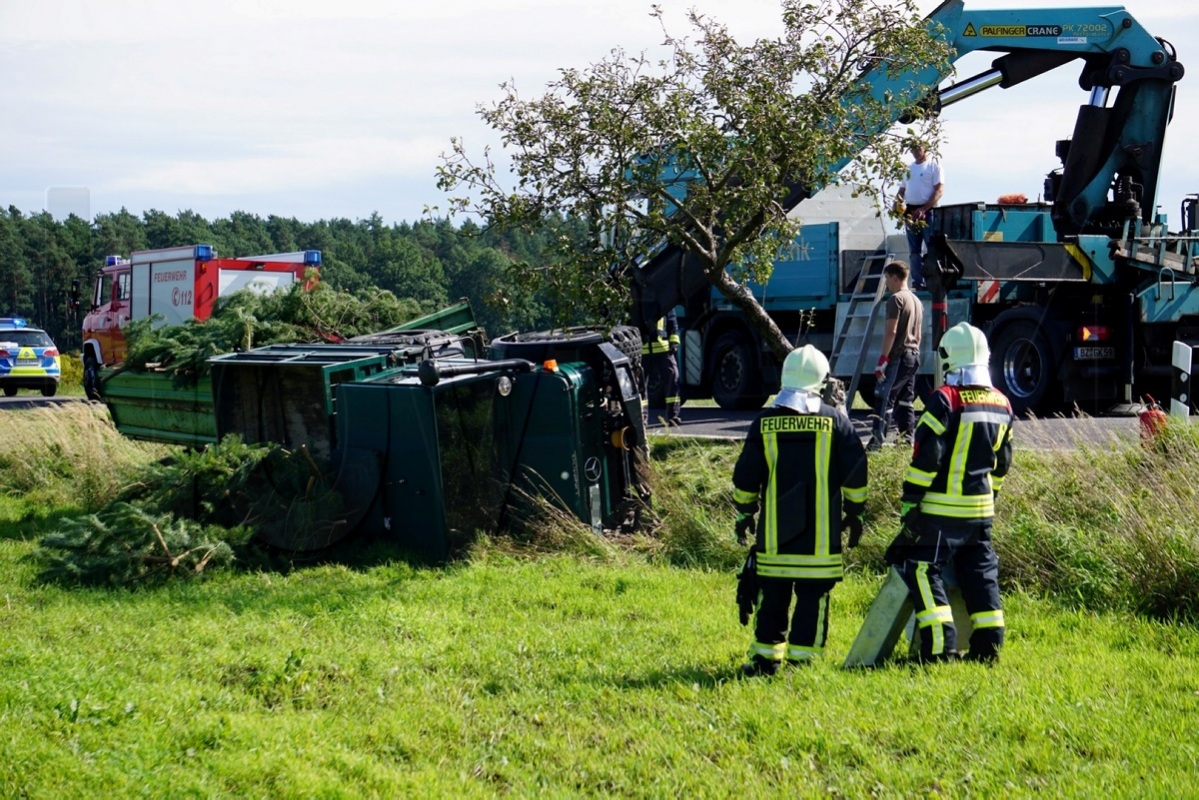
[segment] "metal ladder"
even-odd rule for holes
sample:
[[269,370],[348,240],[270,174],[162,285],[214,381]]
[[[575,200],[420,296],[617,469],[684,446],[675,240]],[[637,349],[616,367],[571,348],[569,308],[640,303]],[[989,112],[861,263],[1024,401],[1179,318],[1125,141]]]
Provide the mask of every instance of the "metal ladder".
[[847,408],[851,407],[872,341],[872,336],[877,307],[885,295],[886,287],[883,277],[883,269],[892,259],[892,253],[876,251],[865,256],[842,320],[834,337],[832,347],[832,374],[837,375],[852,375],[846,397]]

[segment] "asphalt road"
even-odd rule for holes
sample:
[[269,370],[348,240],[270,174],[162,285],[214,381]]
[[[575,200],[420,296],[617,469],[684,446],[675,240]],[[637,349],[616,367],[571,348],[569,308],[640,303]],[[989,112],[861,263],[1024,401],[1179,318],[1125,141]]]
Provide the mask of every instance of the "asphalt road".
[[[1016,446],[1047,450],[1073,448],[1079,445],[1102,446],[1117,441],[1133,441],[1139,436],[1139,419],[1135,416],[1113,416],[1096,417],[1029,419],[1018,419],[1014,431]],[[685,404],[682,410],[683,425],[675,428],[664,428],[659,417],[660,410],[651,409],[650,430],[657,434],[670,433],[676,435],[702,438],[743,439],[751,423],[759,411],[726,411],[717,407],[690,407]],[[851,419],[865,443],[870,439],[870,411],[852,411]]]
[[50,398],[43,397],[39,392],[23,391],[12,397],[0,396],[0,411],[9,410],[29,409],[43,407],[52,407],[70,403],[85,402],[85,398],[81,395],[77,396],[69,395]]
[[[1139,419],[1134,415],[1110,415],[1097,417],[1030,419],[1018,419],[1015,430],[1017,446],[1048,450],[1073,448],[1079,445],[1102,446],[1117,441],[1131,441],[1139,437]],[[650,409],[651,433],[715,439],[743,439],[757,411],[727,411],[717,407],[684,405],[682,410],[683,426],[667,429],[661,424],[660,410]],[[0,396],[0,410],[52,407],[87,401],[81,396],[57,396],[49,399],[32,392],[22,392],[13,398]],[[851,419],[865,443],[870,439],[870,412],[854,410]]]

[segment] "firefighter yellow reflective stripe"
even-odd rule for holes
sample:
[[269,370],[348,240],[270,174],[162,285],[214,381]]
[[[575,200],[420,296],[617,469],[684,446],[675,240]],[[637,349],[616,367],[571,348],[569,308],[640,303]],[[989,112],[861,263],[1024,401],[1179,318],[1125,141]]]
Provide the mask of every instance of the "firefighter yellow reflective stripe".
[[774,644],[755,641],[751,644],[749,651],[750,657],[757,656],[773,661],[782,661],[786,652],[787,646],[785,642]]
[[815,468],[816,480],[816,518],[815,554],[819,556],[830,552],[830,541],[831,523],[829,489],[829,476],[832,440],[831,425],[829,430],[817,433],[815,442],[816,450]]
[[824,647],[808,647],[796,645],[789,645],[786,652],[787,659],[791,661],[810,661],[822,655]]
[[857,487],[851,487],[845,486],[842,490],[844,498],[853,503],[865,503],[867,498],[867,486]]
[[925,425],[934,431],[935,434],[939,436],[944,434],[946,430],[945,426],[937,417],[926,411],[919,420],[918,425]]
[[936,476],[936,472],[927,472],[919,469],[913,466],[909,466],[905,474],[905,481],[910,482],[918,486],[926,487],[931,485]]
[[958,433],[950,459],[946,477],[946,492],[951,495],[961,495],[963,491],[963,484],[966,476],[967,462],[974,429],[974,425],[963,421],[959,428]]
[[758,553],[757,558],[757,569],[760,576],[769,577],[841,580],[844,574],[843,557],[839,554],[806,555],[798,554]]
[[1002,487],[1004,480],[1004,476],[997,476],[993,474],[991,476],[991,483],[993,491],[999,491]]
[[733,502],[738,505],[747,505],[758,502],[759,497],[759,493],[740,489],[734,488],[733,497]]
[[978,629],[985,628],[1000,628],[1005,627],[1003,610],[991,610],[971,614],[971,619],[974,628]]
[[917,614],[917,620],[920,627],[927,627],[937,624],[947,624],[953,622],[952,609],[950,606],[937,606],[921,612]]
[[758,575],[762,577],[815,580],[829,580],[838,581],[844,578],[844,569],[842,565],[823,567],[804,567],[781,565],[758,565]]
[[982,495],[967,495],[927,492],[921,500],[920,508],[923,513],[960,519],[984,519],[994,516],[994,497],[992,492]]
[[997,435],[995,439],[993,447],[994,451],[998,452],[1003,446],[1008,433],[1008,425],[1005,423],[1000,424]]
[[776,553],[778,549],[778,526],[779,522],[777,501],[778,491],[777,480],[775,479],[778,459],[778,443],[777,436],[771,433],[763,436],[764,453],[770,479],[766,488],[765,509],[765,532],[764,550],[768,553]]
[[949,609],[949,621],[952,622],[952,609],[947,607],[937,607],[928,576],[929,562],[917,562],[915,578],[921,600],[921,604],[926,610],[916,615],[919,627],[928,629],[932,639],[931,646],[931,653],[936,656],[944,651],[944,632],[939,610],[945,608]]

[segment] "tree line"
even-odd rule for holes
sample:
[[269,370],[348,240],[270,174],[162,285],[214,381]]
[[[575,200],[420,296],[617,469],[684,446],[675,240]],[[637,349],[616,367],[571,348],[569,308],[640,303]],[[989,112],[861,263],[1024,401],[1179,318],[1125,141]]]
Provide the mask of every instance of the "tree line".
[[[64,352],[81,348],[80,325],[91,304],[93,279],[107,255],[129,256],[132,251],[211,243],[222,258],[308,250],[322,251],[321,279],[338,291],[384,290],[417,302],[424,311],[432,312],[464,297],[471,301],[477,319],[492,337],[516,330],[537,330],[575,321],[553,287],[536,279],[552,256],[549,242],[574,233],[572,224],[549,225],[541,232],[496,232],[468,220],[456,225],[445,219],[386,224],[378,214],[353,221],[343,218],[307,222],[271,215],[265,218],[241,211],[210,221],[190,210],[172,215],[153,209],[138,216],[126,210],[98,215],[90,222],[73,215],[60,222],[46,212],[27,214],[12,206],[0,213],[0,316],[21,316],[47,331]],[[81,296],[78,309],[70,305],[73,282],[78,282]]]

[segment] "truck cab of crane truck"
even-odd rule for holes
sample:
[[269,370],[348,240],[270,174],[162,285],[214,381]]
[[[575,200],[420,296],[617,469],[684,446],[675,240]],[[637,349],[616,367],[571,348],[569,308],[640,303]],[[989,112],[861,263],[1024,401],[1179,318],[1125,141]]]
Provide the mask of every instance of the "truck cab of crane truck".
[[217,299],[243,289],[260,293],[275,291],[310,279],[306,271],[320,269],[321,251],[313,250],[234,258],[220,258],[212,245],[200,244],[179,247],[133,252],[128,260],[116,255],[107,257],[94,282],[90,308],[82,323],[84,384],[89,398],[98,399],[100,392],[99,369],[120,365],[126,357],[125,329],[132,320],[153,317],[155,326],[181,324],[191,319],[204,320],[210,317]]

